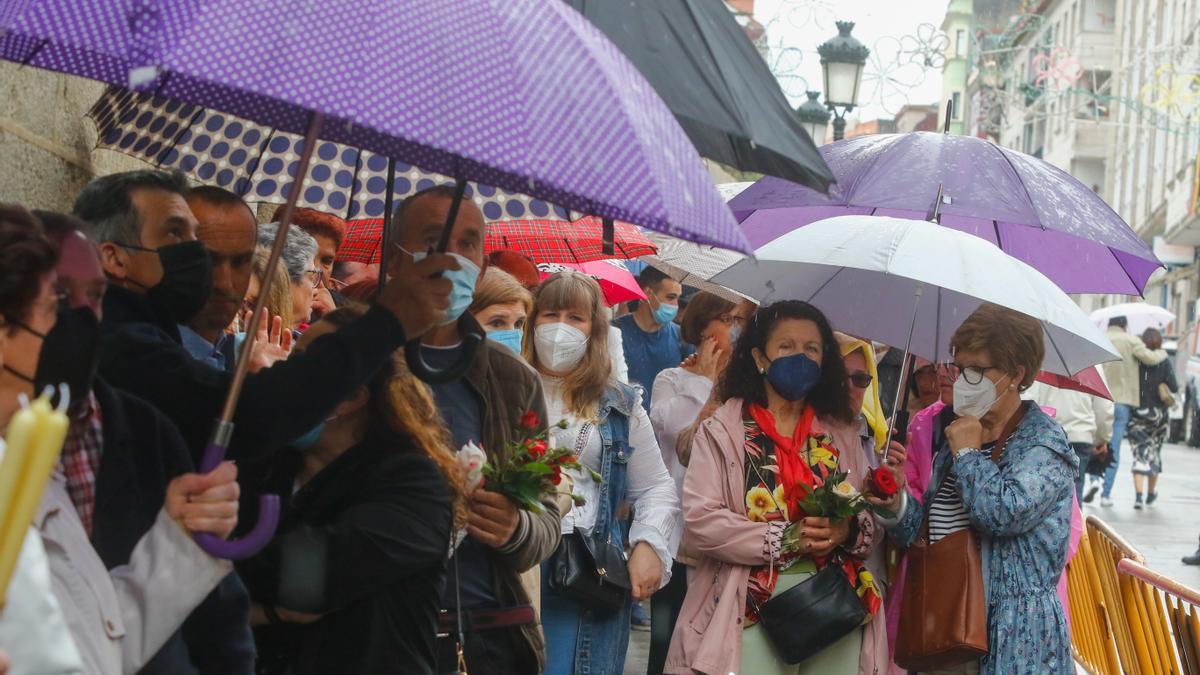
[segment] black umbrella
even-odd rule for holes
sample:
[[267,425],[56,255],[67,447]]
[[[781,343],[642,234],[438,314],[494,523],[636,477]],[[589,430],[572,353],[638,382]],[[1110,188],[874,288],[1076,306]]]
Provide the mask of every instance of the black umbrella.
[[701,155],[738,169],[773,175],[825,192],[834,178],[782,92],[773,75],[722,0],[565,0],[605,33],[636,66],[670,108]]

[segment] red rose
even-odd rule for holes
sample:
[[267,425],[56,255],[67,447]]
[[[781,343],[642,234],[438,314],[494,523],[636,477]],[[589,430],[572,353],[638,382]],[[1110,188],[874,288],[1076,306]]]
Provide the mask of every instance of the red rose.
[[883,467],[879,467],[874,470],[871,475],[872,491],[876,496],[886,499],[896,494],[898,490],[898,486],[894,476],[889,468]]
[[519,424],[522,428],[532,430],[538,428],[540,424],[540,420],[535,412],[531,411],[527,411],[520,417]]
[[548,447],[546,441],[539,440],[529,444],[528,447],[529,454],[534,458],[539,458],[544,456]]
[[554,473],[551,475],[550,480],[556,486],[560,484],[562,480],[562,475],[561,468],[556,467]]

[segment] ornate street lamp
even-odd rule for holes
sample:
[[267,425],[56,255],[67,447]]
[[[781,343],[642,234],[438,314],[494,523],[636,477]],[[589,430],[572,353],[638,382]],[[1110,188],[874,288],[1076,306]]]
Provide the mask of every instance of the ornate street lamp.
[[828,125],[831,115],[829,111],[818,100],[821,92],[813,91],[806,91],[808,100],[797,109],[797,114],[802,126],[809,134],[815,145],[820,146],[824,144]]
[[844,116],[854,108],[857,102],[862,76],[869,50],[850,34],[855,23],[838,21],[836,24],[839,34],[818,47],[824,77],[825,103],[827,107],[834,115],[833,125],[834,141],[841,140],[844,135],[845,125]]

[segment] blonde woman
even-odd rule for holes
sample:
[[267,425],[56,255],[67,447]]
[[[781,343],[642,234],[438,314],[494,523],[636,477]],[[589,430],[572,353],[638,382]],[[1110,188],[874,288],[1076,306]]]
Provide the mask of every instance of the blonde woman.
[[619,611],[599,611],[561,589],[554,589],[543,572],[542,619],[548,646],[546,675],[580,672],[621,673],[629,636],[632,601],[648,598],[669,580],[673,554],[680,535],[676,521],[679,507],[673,481],[665,468],[652,428],[636,390],[613,378],[607,342],[609,332],[598,282],[585,275],[569,271],[553,275],[541,284],[534,297],[533,330],[524,337],[525,356],[541,375],[550,422],[566,420],[567,428],[554,430],[557,445],[578,449],[581,463],[604,479],[598,484],[589,476],[574,475],[574,493],[586,500],[563,519],[563,535],[577,531],[607,545],[620,547],[626,533],[614,513],[622,500],[631,503],[635,516],[627,538],[632,548],[627,564],[632,593]]
[[488,267],[477,284],[469,311],[488,334],[488,338],[510,348],[517,354],[521,353],[523,335],[528,315],[532,310],[532,295],[513,275],[496,267]]

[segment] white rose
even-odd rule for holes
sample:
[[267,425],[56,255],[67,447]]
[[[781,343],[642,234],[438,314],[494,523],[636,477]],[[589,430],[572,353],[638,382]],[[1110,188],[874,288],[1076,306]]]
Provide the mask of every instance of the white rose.
[[483,450],[473,442],[468,442],[457,452],[457,458],[468,492],[477,488],[483,479],[483,468],[486,464],[487,458]]
[[835,485],[832,490],[835,495],[844,500],[852,502],[861,496],[860,492],[851,485],[848,480],[843,480]]

